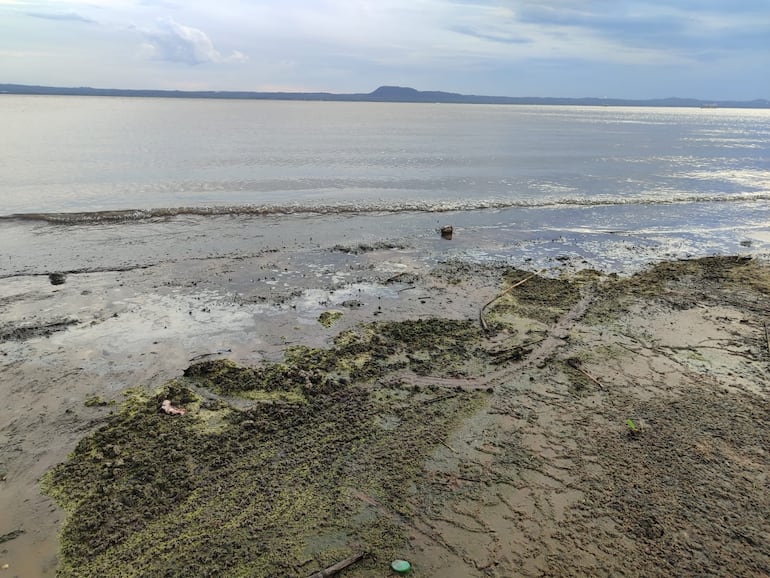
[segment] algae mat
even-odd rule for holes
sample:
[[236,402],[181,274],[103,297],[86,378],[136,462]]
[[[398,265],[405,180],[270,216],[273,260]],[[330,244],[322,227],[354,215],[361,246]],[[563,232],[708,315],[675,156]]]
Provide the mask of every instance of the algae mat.
[[[332,350],[298,348],[288,352],[284,363],[248,368],[221,360],[191,366],[182,377],[149,394],[135,388],[109,423],[80,442],[68,461],[48,472],[43,487],[69,512],[60,539],[60,576],[304,576],[346,557],[355,549],[371,553],[358,569],[380,568],[403,549],[407,535],[401,518],[411,515],[410,495],[430,450],[443,441],[462,416],[480,407],[488,396],[484,392],[409,385],[387,376],[402,370],[438,375],[468,375],[467,359],[483,358],[478,330],[469,322],[430,320],[369,326],[340,335]],[[168,415],[159,410],[164,399],[186,409],[185,415]]]

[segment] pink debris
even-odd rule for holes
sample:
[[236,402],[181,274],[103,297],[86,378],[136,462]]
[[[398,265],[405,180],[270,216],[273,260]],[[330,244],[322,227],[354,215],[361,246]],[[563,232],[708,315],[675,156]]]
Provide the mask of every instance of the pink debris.
[[180,407],[176,407],[172,405],[170,400],[167,399],[162,402],[161,408],[166,414],[173,415],[183,415],[187,412],[185,409]]

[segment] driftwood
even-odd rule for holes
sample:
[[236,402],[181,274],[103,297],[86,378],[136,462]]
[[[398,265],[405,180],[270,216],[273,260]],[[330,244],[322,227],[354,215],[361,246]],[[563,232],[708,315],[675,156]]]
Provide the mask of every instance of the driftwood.
[[770,353],[770,333],[768,329],[768,325],[766,322],[764,325],[766,340],[767,345],[768,353]]
[[543,342],[547,338],[543,337],[544,338],[537,339],[507,348],[491,352],[491,356],[493,357],[492,363],[497,365],[511,361],[518,361],[533,351],[529,348]]
[[481,326],[484,331],[488,331],[488,325],[484,317],[484,311],[491,305],[496,301],[511,291],[515,288],[518,287],[539,274],[542,270],[528,276],[514,284],[510,287],[500,293],[482,307],[479,316]]
[[600,389],[604,390],[603,384],[595,377],[582,368],[582,362],[577,358],[573,357],[565,360],[566,364],[580,373],[597,385]]
[[458,393],[451,393],[440,396],[423,400],[422,404],[428,405],[434,403],[440,402],[445,400],[457,397]]
[[194,362],[204,358],[212,356],[219,355],[232,352],[232,348],[228,348],[224,349],[221,349],[215,352],[199,354],[189,359],[189,362]]
[[326,578],[331,577],[350,566],[356,563],[368,555],[366,552],[360,552],[343,560],[325,569],[311,575],[307,578]]
[[18,537],[24,533],[24,529],[17,529],[2,535],[0,535],[0,544],[14,539]]

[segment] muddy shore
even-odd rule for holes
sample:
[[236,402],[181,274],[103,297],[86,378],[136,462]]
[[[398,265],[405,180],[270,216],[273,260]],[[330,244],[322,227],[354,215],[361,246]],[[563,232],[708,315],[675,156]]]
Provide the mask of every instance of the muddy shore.
[[[416,577],[770,575],[770,436],[768,432],[770,267],[757,258],[717,257],[659,263],[628,277],[582,269],[577,262],[563,275],[449,260],[427,267],[406,246],[381,245],[334,246],[314,269],[287,266],[274,252],[208,260],[183,260],[124,270],[75,272],[55,287],[44,274],[4,278],[0,303],[0,369],[7,402],[0,426],[0,565],[9,576],[71,576],[146,575],[308,576],[357,552],[368,552],[346,576],[383,576],[393,558],[409,559]],[[187,413],[170,416],[159,410],[165,398]]]

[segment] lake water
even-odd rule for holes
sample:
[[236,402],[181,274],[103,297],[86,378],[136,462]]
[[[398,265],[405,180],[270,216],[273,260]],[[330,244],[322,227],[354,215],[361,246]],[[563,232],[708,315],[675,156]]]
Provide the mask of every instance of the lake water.
[[20,221],[54,224],[127,224],[162,218],[185,218],[184,227],[202,227],[225,215],[268,219],[303,218],[303,228],[326,218],[332,232],[345,219],[343,227],[406,236],[443,220],[465,228],[466,252],[505,258],[528,242],[531,247],[552,240],[572,239],[587,254],[592,242],[609,235],[633,235],[636,246],[656,245],[667,256],[716,252],[763,251],[770,240],[770,110],[697,109],[314,102],[15,96],[0,94],[0,240],[10,253],[34,251],[34,244],[20,228]]

